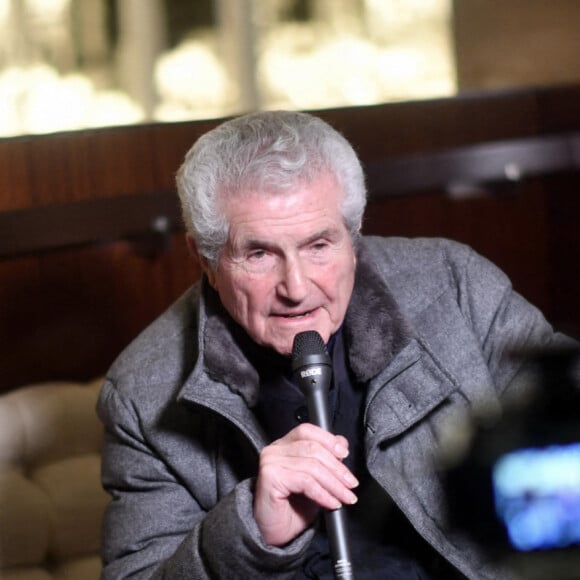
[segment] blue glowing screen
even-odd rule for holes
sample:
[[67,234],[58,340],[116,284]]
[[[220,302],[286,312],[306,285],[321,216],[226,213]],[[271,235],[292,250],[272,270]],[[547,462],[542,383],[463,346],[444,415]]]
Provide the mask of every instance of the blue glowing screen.
[[543,448],[526,448],[511,452],[500,457],[493,467],[492,478],[496,514],[505,527],[512,547],[519,551],[545,550],[571,547],[580,545],[580,443],[564,445],[554,445]]

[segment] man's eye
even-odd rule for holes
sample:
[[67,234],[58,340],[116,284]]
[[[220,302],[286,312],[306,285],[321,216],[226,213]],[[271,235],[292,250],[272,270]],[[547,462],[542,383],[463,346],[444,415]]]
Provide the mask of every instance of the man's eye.
[[323,241],[320,241],[313,244],[312,245],[312,249],[316,251],[324,250],[324,249],[328,247],[328,243]]
[[252,250],[248,255],[248,259],[253,260],[259,260],[263,259],[266,255],[266,251],[262,249]]

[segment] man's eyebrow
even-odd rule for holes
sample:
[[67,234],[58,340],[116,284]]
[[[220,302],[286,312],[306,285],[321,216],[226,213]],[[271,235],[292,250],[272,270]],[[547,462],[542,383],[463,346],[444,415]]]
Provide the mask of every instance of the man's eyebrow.
[[262,248],[269,248],[274,245],[271,241],[263,240],[259,238],[249,238],[242,240],[240,248],[245,250],[249,249]]
[[328,239],[332,240],[339,237],[340,231],[338,228],[326,228],[307,236],[301,243],[301,245],[307,245],[318,240],[323,239]]
[[[339,237],[340,230],[337,228],[327,228],[315,232],[298,241],[298,245],[301,246],[307,245],[321,239],[328,239],[332,240]],[[271,249],[277,247],[276,241],[252,237],[249,237],[242,240],[239,245],[239,249],[243,251],[260,248]]]

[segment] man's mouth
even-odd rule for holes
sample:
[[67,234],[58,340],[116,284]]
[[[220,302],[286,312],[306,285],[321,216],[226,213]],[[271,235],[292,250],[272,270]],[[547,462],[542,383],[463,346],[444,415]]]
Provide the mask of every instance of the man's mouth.
[[303,312],[297,313],[279,314],[278,316],[283,318],[290,319],[298,319],[303,318],[309,315],[314,311],[312,310],[311,310]]

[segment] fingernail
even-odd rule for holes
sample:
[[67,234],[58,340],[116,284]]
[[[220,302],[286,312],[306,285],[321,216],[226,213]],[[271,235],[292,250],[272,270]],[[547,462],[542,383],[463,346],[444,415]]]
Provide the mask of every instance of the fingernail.
[[347,471],[344,475],[344,479],[352,486],[354,487],[359,485],[359,483],[357,479],[352,473],[348,472]]
[[348,457],[349,452],[347,448],[344,445],[338,444],[335,447],[335,451],[338,455],[344,459],[344,458]]

